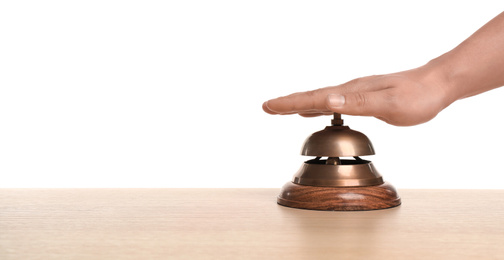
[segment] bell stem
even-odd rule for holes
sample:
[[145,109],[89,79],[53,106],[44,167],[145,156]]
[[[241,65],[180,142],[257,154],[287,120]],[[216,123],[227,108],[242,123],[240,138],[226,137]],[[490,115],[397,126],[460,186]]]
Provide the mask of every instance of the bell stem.
[[331,125],[334,126],[342,126],[343,124],[343,120],[341,118],[341,114],[337,113],[334,113],[333,118],[331,121]]

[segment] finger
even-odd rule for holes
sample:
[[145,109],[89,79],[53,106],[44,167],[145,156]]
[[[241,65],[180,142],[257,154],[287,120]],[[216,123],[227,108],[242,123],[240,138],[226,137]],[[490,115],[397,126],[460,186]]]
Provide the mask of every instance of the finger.
[[303,113],[303,114],[310,113],[319,113],[330,112],[325,105],[325,101],[326,97],[330,90],[325,88],[311,91],[296,93],[283,97],[281,97],[267,101],[265,106],[272,112],[278,114]]
[[310,113],[299,113],[300,116],[305,117],[314,117],[326,115],[331,115],[334,113],[332,112],[312,112]]
[[279,114],[275,112],[270,109],[269,110],[268,103],[269,102],[264,102],[262,106],[262,108],[266,113],[274,115],[275,114]]
[[338,86],[328,87],[310,91],[296,93],[283,97],[281,97],[267,101],[263,107],[266,106],[265,112],[275,114],[290,114],[294,113],[305,114],[308,112],[330,113],[332,111],[326,107],[326,101],[327,95],[331,93],[340,94],[357,91],[373,91],[379,89],[382,85],[377,83],[379,76],[371,76],[367,77],[355,79]]
[[303,117],[314,117],[321,116],[324,114],[322,113],[318,113],[306,114],[300,113],[299,115]]
[[279,114],[282,115],[287,115],[296,114],[296,112],[288,112],[280,113],[273,111],[270,109],[269,108],[267,103],[269,102],[264,102],[262,106],[263,110],[267,113],[273,115]]
[[343,114],[365,116],[373,116],[382,118],[386,118],[387,111],[390,109],[390,97],[385,89],[380,91],[364,92],[349,92],[342,95],[338,94],[332,94],[328,95],[326,100],[327,108],[334,112]]

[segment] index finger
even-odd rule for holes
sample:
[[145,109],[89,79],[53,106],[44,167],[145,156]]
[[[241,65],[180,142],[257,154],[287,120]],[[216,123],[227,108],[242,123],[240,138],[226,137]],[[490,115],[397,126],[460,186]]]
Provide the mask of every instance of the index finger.
[[304,92],[295,93],[287,96],[281,97],[267,101],[263,105],[263,110],[270,114],[290,114],[299,113],[303,114],[310,113],[326,113],[331,111],[326,107],[325,100],[330,91],[326,88],[320,89]]

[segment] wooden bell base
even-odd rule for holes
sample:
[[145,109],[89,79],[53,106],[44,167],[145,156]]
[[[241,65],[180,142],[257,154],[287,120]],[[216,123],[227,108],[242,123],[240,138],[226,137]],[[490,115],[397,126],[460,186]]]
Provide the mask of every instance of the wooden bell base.
[[387,183],[375,186],[353,187],[324,187],[300,185],[289,182],[283,186],[280,194],[277,199],[277,203],[284,206],[303,209],[331,211],[358,211],[383,209],[395,207],[401,204],[401,200],[393,186]]

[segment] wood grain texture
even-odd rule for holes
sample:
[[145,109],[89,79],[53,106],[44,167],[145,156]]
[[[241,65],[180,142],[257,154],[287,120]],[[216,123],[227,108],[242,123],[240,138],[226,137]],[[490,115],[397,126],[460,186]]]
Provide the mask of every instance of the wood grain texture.
[[504,190],[398,190],[403,202],[401,206],[385,210],[344,212],[300,210],[277,205],[276,198],[280,189],[53,189],[49,190],[15,189],[2,189],[0,193],[0,260],[48,259],[301,259],[458,259],[504,259]]
[[374,186],[356,187],[324,187],[300,185],[288,181],[283,187],[277,199],[278,204],[289,207],[316,210],[343,211],[358,211],[383,209],[395,207],[402,203],[394,187],[388,183]]

